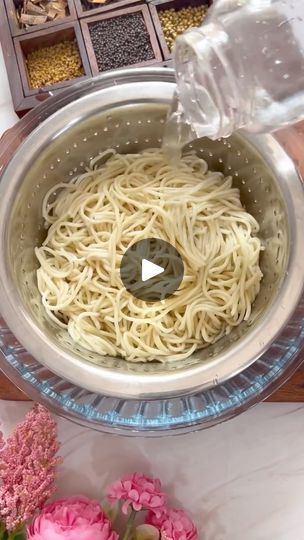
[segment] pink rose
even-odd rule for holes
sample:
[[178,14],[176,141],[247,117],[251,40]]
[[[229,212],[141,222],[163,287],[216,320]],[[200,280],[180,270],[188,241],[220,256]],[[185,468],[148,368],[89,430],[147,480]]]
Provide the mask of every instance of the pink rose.
[[187,514],[182,510],[176,509],[164,508],[161,515],[157,515],[152,511],[149,512],[146,517],[145,522],[159,529],[161,540],[199,540],[198,532],[194,524]]
[[118,535],[112,529],[110,521],[103,512],[99,502],[80,496],[76,496],[59,500],[45,506],[41,512],[34,520],[27,530],[28,536],[28,540],[118,540]]
[[141,473],[134,473],[125,476],[120,480],[113,483],[108,490],[108,498],[111,503],[121,500],[124,501],[122,508],[123,513],[127,514],[129,505],[136,511],[139,511],[143,509],[149,510],[153,510],[156,515],[160,515],[166,499],[165,495],[161,490],[161,484],[159,479],[151,478],[146,476]]

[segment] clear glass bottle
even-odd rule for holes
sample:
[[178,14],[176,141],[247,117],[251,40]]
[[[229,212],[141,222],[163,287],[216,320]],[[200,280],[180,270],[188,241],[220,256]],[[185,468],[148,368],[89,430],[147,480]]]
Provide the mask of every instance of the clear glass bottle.
[[269,132],[304,118],[304,0],[215,0],[208,16],[200,28],[191,29],[177,39],[174,52],[179,104],[175,103],[175,121],[182,118],[192,128],[196,136],[207,136],[213,139],[228,136],[240,127],[252,132]]

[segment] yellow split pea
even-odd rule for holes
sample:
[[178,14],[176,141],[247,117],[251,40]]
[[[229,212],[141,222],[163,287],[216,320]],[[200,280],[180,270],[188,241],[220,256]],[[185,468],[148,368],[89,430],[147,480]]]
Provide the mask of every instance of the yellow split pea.
[[26,61],[28,72],[30,86],[33,88],[39,88],[43,86],[51,85],[59,82],[69,80],[84,75],[80,54],[76,43],[72,41],[66,41],[55,45],[39,49],[28,54]]
[[176,37],[181,34],[189,28],[200,26],[207,13],[208,8],[205,4],[201,6],[190,6],[177,10],[173,8],[159,11],[159,17],[166,42],[170,51],[172,50]]

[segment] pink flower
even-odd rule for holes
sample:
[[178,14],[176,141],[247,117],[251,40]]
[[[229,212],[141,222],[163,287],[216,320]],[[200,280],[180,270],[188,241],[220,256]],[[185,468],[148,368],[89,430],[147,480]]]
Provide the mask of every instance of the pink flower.
[[112,503],[118,500],[124,501],[122,508],[123,513],[127,514],[129,505],[136,511],[144,510],[153,510],[156,515],[160,515],[166,499],[165,495],[161,490],[161,484],[159,479],[156,479],[147,477],[141,473],[134,473],[125,476],[120,480],[113,483],[108,490],[108,498]]
[[161,540],[199,540],[198,532],[194,524],[189,517],[183,510],[177,509],[164,508],[160,516],[151,511],[147,514],[145,522],[158,528],[160,532],[160,536]]
[[118,540],[118,534],[112,530],[110,521],[103,512],[98,501],[92,500],[85,497],[77,496],[79,497],[70,497],[56,501],[44,507],[40,514],[36,517],[32,525],[27,528],[28,540]]
[[61,462],[60,458],[55,456],[59,448],[57,437],[56,424],[49,412],[40,405],[36,405],[26,416],[24,421],[17,426],[14,432],[7,440],[5,444],[0,436],[0,521],[4,522],[8,530],[11,530],[30,518],[34,514],[35,510],[41,508],[46,500],[55,490],[55,472],[57,464]]

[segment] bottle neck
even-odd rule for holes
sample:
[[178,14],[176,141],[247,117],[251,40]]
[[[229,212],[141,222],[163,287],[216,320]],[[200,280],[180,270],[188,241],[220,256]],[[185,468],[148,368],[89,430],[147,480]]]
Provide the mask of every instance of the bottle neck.
[[184,117],[198,137],[206,136],[212,139],[230,136],[232,132],[246,125],[251,113],[251,100],[248,94],[248,80],[245,85],[244,70],[239,57],[231,46],[229,37],[219,24],[211,21],[204,24],[201,28],[191,29],[177,39],[174,52],[175,68],[179,98],[184,112]]

